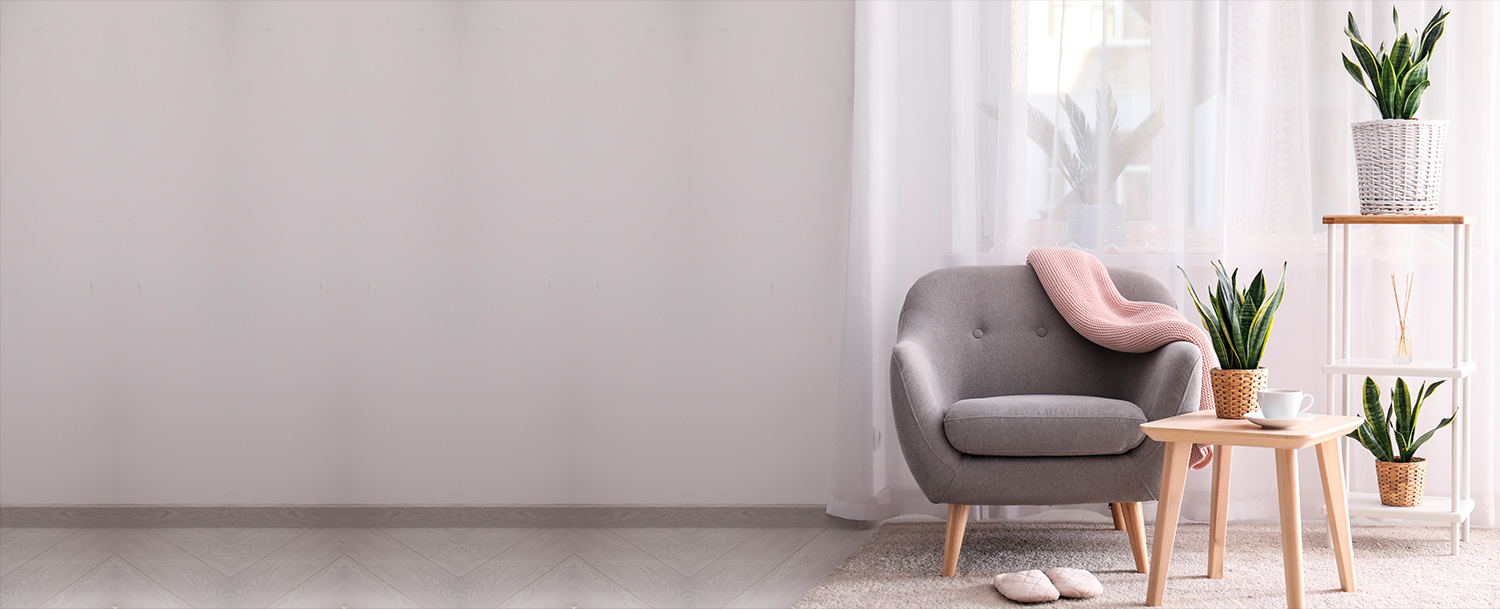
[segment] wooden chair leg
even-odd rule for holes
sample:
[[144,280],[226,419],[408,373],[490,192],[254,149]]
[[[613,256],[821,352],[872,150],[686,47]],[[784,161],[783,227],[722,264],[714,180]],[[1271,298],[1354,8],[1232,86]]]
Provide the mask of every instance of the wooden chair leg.
[[943,563],[942,577],[953,577],[956,572],[956,566],[967,521],[969,509],[969,505],[961,505],[949,504],[947,526]]
[[1121,507],[1122,516],[1131,546],[1138,573],[1149,573],[1149,562],[1146,541],[1143,512],[1140,502],[1129,502],[1116,505]]
[[1126,524],[1122,512],[1120,504],[1116,503],[1110,503],[1109,506],[1115,529],[1122,531],[1126,530]]

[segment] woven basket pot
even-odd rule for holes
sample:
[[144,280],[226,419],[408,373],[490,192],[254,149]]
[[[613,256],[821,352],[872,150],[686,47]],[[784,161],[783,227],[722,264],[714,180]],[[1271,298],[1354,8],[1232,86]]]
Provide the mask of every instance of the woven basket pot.
[[1361,215],[1415,215],[1432,214],[1437,211],[1442,179],[1444,153],[1448,121],[1384,119],[1351,124],[1358,182]]
[[1425,458],[1413,458],[1413,462],[1403,463],[1375,461],[1382,505],[1398,507],[1415,507],[1422,503],[1424,494],[1426,462]]
[[1227,419],[1243,419],[1246,413],[1259,410],[1257,392],[1268,388],[1268,371],[1264,368],[1249,370],[1224,370],[1214,367],[1210,372],[1217,417]]

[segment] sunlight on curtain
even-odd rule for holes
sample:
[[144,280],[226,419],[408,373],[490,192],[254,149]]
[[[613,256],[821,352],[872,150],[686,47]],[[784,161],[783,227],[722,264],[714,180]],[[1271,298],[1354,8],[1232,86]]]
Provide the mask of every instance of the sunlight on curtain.
[[[887,369],[904,292],[919,276],[939,267],[966,264],[1020,264],[1033,246],[1073,246],[1092,252],[1108,265],[1138,269],[1159,278],[1186,305],[1181,266],[1199,287],[1210,284],[1212,259],[1250,275],[1263,268],[1272,282],[1287,262],[1288,294],[1272,333],[1265,360],[1274,386],[1301,388],[1315,395],[1321,412],[1330,407],[1320,366],[1326,353],[1326,236],[1321,215],[1358,212],[1349,123],[1379,117],[1374,105],[1342,69],[1344,15],[1352,10],[1368,38],[1395,40],[1387,2],[1159,2],[1104,0],[1039,0],[1028,2],[859,2],[856,11],[856,90],[849,276],[836,456],[829,513],[866,521],[911,513],[943,514],[916,489],[894,438]],[[1442,212],[1476,215],[1476,287],[1473,482],[1476,525],[1494,525],[1495,515],[1494,323],[1496,182],[1500,63],[1500,4],[1450,1],[1453,14],[1433,61],[1431,83],[1418,117],[1451,121]],[[1355,350],[1388,352],[1395,336],[1394,305],[1386,287],[1390,273],[1415,273],[1416,340],[1438,354],[1449,348],[1451,247],[1446,230],[1398,227],[1355,230]],[[1276,519],[1276,488],[1270,451],[1242,451],[1235,463],[1230,518]],[[1448,493],[1449,444],[1441,431],[1423,452],[1430,457],[1429,494]],[[1206,521],[1209,474],[1195,471],[1189,478],[1183,515]],[[1356,450],[1350,487],[1374,491],[1373,464]],[[1400,2],[1407,28],[1432,16],[1436,2]],[[1026,516],[1045,507],[991,507],[980,511],[985,518]],[[1307,518],[1320,518],[1321,489],[1303,485]],[[1314,459],[1304,458],[1303,479],[1316,480]],[[1447,388],[1433,398],[1448,405]]]

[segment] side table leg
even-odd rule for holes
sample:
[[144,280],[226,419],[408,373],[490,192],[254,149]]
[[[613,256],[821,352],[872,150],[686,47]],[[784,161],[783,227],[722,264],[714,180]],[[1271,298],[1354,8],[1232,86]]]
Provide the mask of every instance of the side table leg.
[[1155,526],[1152,561],[1149,577],[1146,606],[1162,606],[1168,571],[1182,500],[1182,496],[1192,444],[1185,442],[1166,442],[1159,502]]
[[1351,531],[1348,521],[1347,498],[1343,479],[1340,453],[1336,438],[1316,446],[1323,487],[1329,528],[1342,588],[1345,592],[1357,592],[1353,561]]
[[1275,449],[1276,464],[1280,505],[1280,524],[1283,550],[1287,597],[1287,605],[1289,609],[1302,609],[1305,605],[1301,558],[1302,551],[1301,544],[1300,517],[1296,451],[1292,449]]
[[1226,543],[1227,510],[1231,464],[1231,445],[1214,445],[1214,452],[1210,520],[1210,543],[1208,561],[1208,578],[1223,579]]

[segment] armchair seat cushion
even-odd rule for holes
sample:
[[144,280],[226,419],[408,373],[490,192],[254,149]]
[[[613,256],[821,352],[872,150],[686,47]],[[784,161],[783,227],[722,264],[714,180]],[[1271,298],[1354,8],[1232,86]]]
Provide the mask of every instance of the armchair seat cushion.
[[1128,401],[1087,396],[1057,395],[1014,395],[961,400],[953,404],[944,415],[944,432],[950,444],[961,453],[980,456],[1033,457],[1115,455],[1122,454],[1138,446],[1145,437],[1139,426],[1148,421],[1141,409]]

